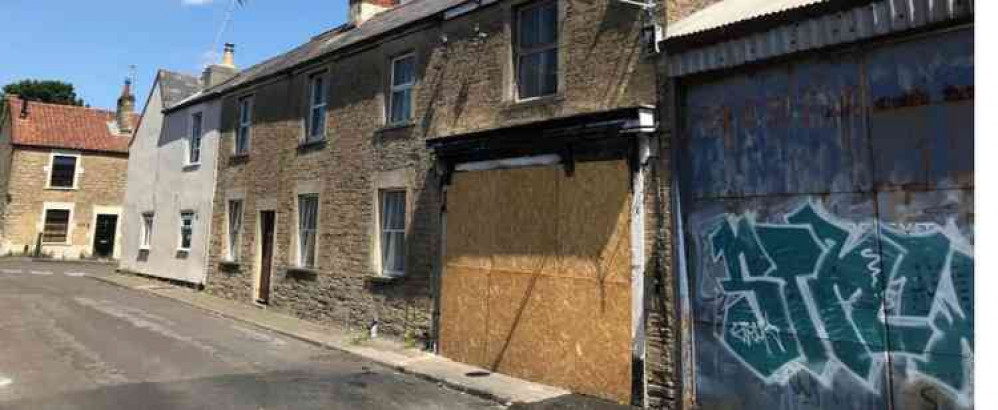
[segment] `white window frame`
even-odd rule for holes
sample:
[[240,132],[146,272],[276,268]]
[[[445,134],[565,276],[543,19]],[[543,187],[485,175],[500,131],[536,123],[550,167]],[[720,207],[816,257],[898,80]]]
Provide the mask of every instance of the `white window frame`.
[[155,216],[154,212],[149,211],[147,212],[143,212],[140,216],[141,223],[139,247],[140,250],[149,250],[151,246],[153,225]]
[[[237,99],[237,125],[233,149],[234,155],[244,155],[248,154],[251,146],[252,124],[252,117],[254,100],[252,95],[247,95]],[[240,140],[245,140],[241,151],[240,149]]]
[[[81,163],[82,159],[82,155],[76,152],[58,151],[52,151],[49,156],[49,162],[46,168],[46,189],[61,190],[74,190],[78,189],[80,176],[82,175],[82,168]],[[55,161],[55,157],[71,157],[75,158],[73,185],[70,187],[54,186],[51,184],[52,180],[52,175],[54,171]]]
[[[319,218],[321,207],[319,194],[315,193],[298,193],[296,200],[296,214],[295,218],[296,224],[295,228],[296,234],[296,249],[297,251],[295,263],[297,267],[313,269],[317,267],[318,263],[318,251],[319,231],[320,223]],[[302,229],[301,213],[302,199],[304,197],[315,198],[315,215],[314,219],[315,225],[312,229],[314,232],[314,238],[312,242],[314,260],[307,264],[305,260],[306,253],[304,248],[303,239],[306,233]]]
[[[179,213],[179,235],[177,245],[177,250],[181,252],[189,252],[193,244],[196,214],[193,210],[184,210]],[[187,247],[183,247],[183,238],[185,222],[186,220],[190,220],[190,242]],[[189,216],[189,218],[185,218],[185,216]]]
[[[389,69],[389,95],[386,116],[386,124],[392,125],[404,124],[412,120],[414,100],[413,91],[416,81],[416,58],[415,53],[406,53],[393,58],[391,61]],[[396,102],[395,97],[395,92],[409,91],[408,96],[410,109],[406,118],[395,121],[392,118],[393,109]],[[410,58],[412,59],[413,74],[411,82],[395,85],[395,66],[398,62]]]
[[[244,220],[245,210],[243,199],[239,198],[227,199],[226,212],[227,252],[226,257],[227,261],[234,262],[241,260],[240,251]],[[239,207],[238,212],[238,231],[232,232],[233,204],[237,202]]]
[[[39,224],[38,225],[38,230],[42,235],[42,245],[72,245],[72,240],[75,211],[75,203],[64,203],[44,202]],[[65,210],[69,211],[66,233],[66,240],[61,242],[53,242],[45,241],[45,235],[44,235],[47,218],[47,212],[50,210]]]
[[[561,64],[560,58],[561,48],[561,33],[560,0],[538,0],[514,8],[513,31],[513,79],[513,93],[517,102],[522,102],[546,98],[557,95],[561,92]],[[520,96],[520,61],[525,56],[549,51],[552,49],[556,50],[556,79],[554,93],[525,97]],[[554,4],[556,15],[556,37],[552,43],[548,45],[533,47],[525,50],[521,48],[520,39],[522,34],[521,23],[525,12],[548,5]]]
[[[204,129],[204,116],[202,111],[190,113],[190,121],[188,124],[188,128],[189,134],[188,138],[186,162],[187,165],[197,165],[201,163],[202,152],[201,147],[203,141]],[[195,124],[197,124],[197,133],[195,133]],[[196,152],[197,158],[193,158]]]
[[[321,70],[309,74],[307,78],[307,83],[308,91],[306,94],[308,99],[307,104],[308,109],[306,114],[305,123],[305,134],[303,140],[306,143],[322,141],[326,139],[326,135],[328,116],[327,108],[328,104],[328,92],[327,70]],[[322,128],[317,136],[312,128],[315,126],[312,122],[316,110],[322,110]],[[321,86],[319,91],[321,98],[321,103],[315,103],[315,82],[321,79]]]
[[[379,189],[377,206],[378,210],[377,230],[378,234],[379,254],[379,272],[381,276],[390,277],[400,277],[405,275],[407,234],[409,205],[408,202],[408,191],[404,188],[385,188]],[[387,194],[398,194],[402,194],[403,207],[402,211],[403,225],[402,229],[393,228],[389,229],[384,227],[385,213],[385,198]],[[400,249],[402,253],[402,265],[401,270],[388,270],[386,262],[386,243],[385,238],[387,233],[401,233],[403,238]]]

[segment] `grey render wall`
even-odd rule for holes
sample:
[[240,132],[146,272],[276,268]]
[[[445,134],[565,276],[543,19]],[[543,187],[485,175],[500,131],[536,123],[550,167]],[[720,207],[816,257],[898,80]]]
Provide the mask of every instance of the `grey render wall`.
[[[207,255],[207,241],[210,225],[216,168],[219,114],[219,104],[212,100],[163,115],[159,87],[155,88],[130,151],[124,215],[124,250],[121,262],[121,268],[140,273],[197,284],[204,284]],[[186,165],[191,115],[197,112],[202,113],[204,134],[201,144],[201,165]],[[180,212],[189,210],[195,213],[194,229],[190,251],[178,251],[180,234]],[[151,242],[148,250],[140,249],[142,215],[146,212],[152,212],[154,216]]]

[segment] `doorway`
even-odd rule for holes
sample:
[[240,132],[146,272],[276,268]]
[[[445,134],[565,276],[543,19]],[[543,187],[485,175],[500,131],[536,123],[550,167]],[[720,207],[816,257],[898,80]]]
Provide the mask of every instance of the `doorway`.
[[258,293],[256,301],[262,304],[268,304],[270,296],[270,284],[273,266],[273,253],[275,221],[276,217],[274,210],[260,212],[261,253],[260,275],[259,280]]
[[118,216],[111,214],[97,214],[96,223],[94,234],[93,251],[94,256],[100,258],[108,258],[112,257],[114,249],[116,228]]

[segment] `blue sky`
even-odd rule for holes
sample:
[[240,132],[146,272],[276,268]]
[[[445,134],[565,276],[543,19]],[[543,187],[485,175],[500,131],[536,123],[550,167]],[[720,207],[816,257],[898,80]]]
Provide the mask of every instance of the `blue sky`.
[[[140,110],[157,69],[162,68],[199,75],[232,0],[0,0],[0,86],[21,79],[54,79],[72,83],[81,97],[91,106],[109,108],[114,107],[122,82],[129,72],[129,65],[136,64],[137,105]],[[236,44],[236,62],[241,69],[285,51],[346,20],[348,0],[246,0],[244,6],[236,8],[231,21],[220,43],[231,42]]]

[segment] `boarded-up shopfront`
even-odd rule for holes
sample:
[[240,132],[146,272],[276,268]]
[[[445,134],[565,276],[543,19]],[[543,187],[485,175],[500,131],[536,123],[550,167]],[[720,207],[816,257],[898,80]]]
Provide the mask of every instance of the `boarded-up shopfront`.
[[502,159],[503,154],[489,150],[480,161],[464,161],[454,158],[446,190],[445,239],[440,294],[439,347],[441,355],[501,373],[623,402],[632,401],[635,325],[642,315],[634,313],[635,282],[643,279],[632,270],[634,246],[643,246],[643,240],[634,241],[635,218],[633,148],[639,137],[612,133],[619,141],[594,147],[576,141],[570,161],[562,148],[547,153],[539,147],[539,155]]
[[[753,28],[768,26],[770,30],[706,45],[721,38],[706,31],[685,35],[673,33],[670,68],[678,83],[677,152],[681,175],[679,229],[685,241],[683,271],[687,332],[687,394],[700,409],[973,409],[974,163],[974,40],[969,11],[956,2],[915,2],[879,2],[806,19],[781,22],[776,16],[757,19]],[[755,55],[726,53],[732,50],[772,53],[775,61]],[[811,15],[828,10],[816,8],[798,15]]]

